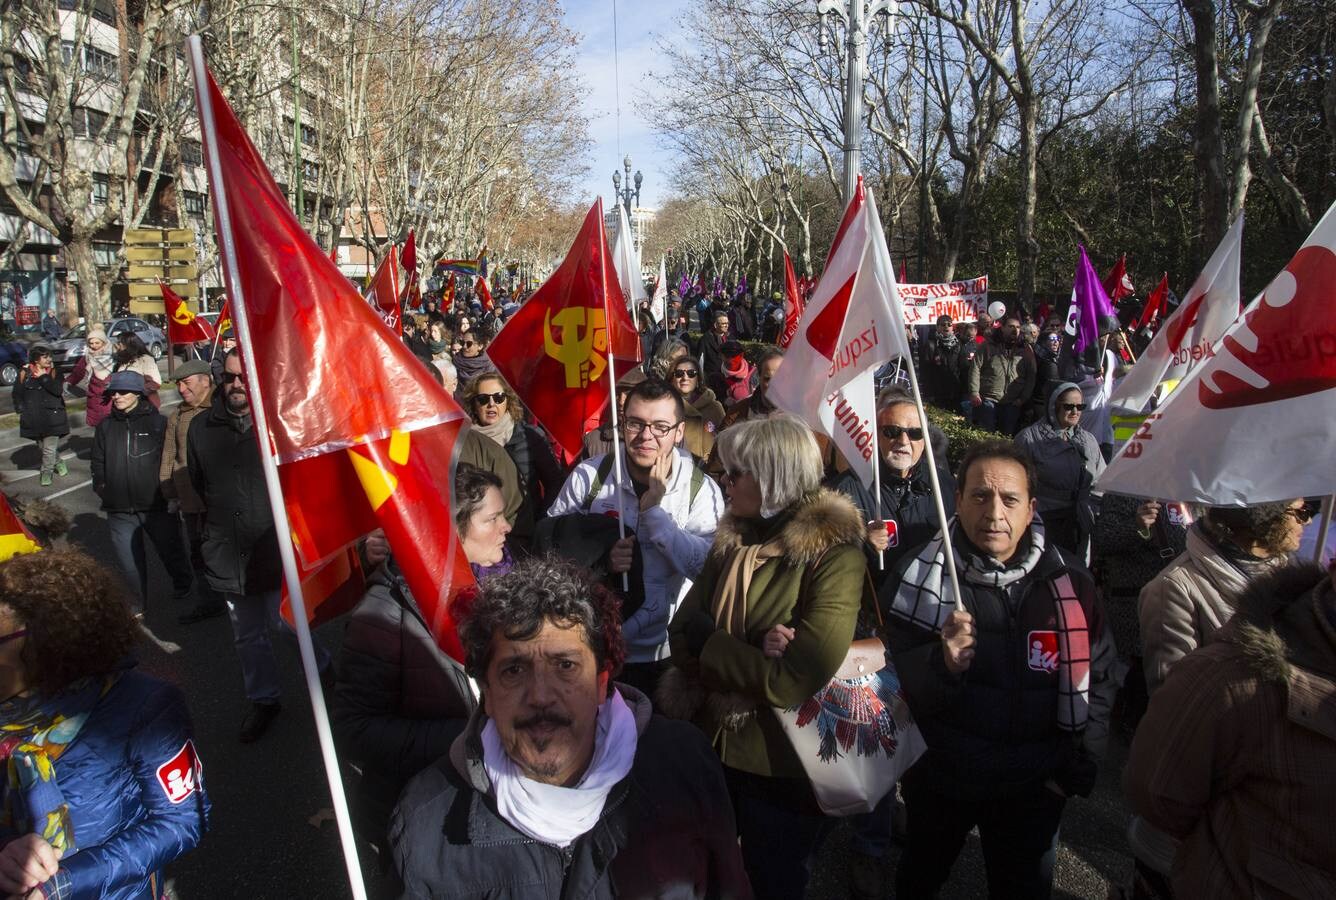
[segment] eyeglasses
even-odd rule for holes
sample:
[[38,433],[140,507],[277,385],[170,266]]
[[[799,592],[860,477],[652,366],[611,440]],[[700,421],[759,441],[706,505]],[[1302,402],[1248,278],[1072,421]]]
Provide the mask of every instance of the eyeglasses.
[[639,436],[648,429],[653,436],[660,438],[664,437],[677,426],[677,422],[670,423],[666,422],[647,422],[636,419],[627,419],[622,422],[622,427],[629,437]]
[[224,384],[230,384],[234,382],[239,381],[245,384],[245,373],[238,373],[224,372],[222,375],[222,380]]
[[471,340],[468,340],[460,342],[460,346],[464,348],[470,348],[476,345],[475,341]]
[[2,636],[0,636],[0,645],[2,645],[24,637],[28,634],[27,629],[23,628]]
[[673,372],[673,378],[688,378],[693,379],[697,378],[699,373],[697,369],[679,369]]
[[1285,512],[1294,518],[1302,525],[1307,525],[1316,517],[1320,510],[1320,503],[1309,501],[1297,508],[1288,508]]
[[923,428],[919,427],[908,428],[895,425],[884,425],[880,427],[880,432],[882,436],[890,440],[897,440],[903,435],[907,436],[910,441],[919,441],[923,440],[924,434]]
[[1058,409],[1065,411],[1084,411],[1086,408],[1086,404],[1082,403],[1058,403]]
[[483,406],[490,405],[501,406],[506,404],[508,398],[505,392],[496,392],[494,393],[480,393],[473,398],[473,402],[478,406]]

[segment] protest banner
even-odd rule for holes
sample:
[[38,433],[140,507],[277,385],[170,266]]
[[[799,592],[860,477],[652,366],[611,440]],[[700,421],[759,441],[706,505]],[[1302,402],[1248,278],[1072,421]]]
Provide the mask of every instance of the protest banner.
[[984,275],[973,279],[931,284],[898,284],[907,324],[911,326],[924,325],[934,325],[940,315],[949,315],[954,322],[973,322],[986,309],[988,302],[988,276]]

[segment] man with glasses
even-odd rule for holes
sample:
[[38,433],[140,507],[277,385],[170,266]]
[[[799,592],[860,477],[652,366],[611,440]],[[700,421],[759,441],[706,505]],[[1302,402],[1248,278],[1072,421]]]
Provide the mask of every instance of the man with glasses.
[[[241,726],[239,740],[247,744],[260,738],[281,710],[278,671],[268,631],[274,629],[293,639],[294,633],[278,618],[282,577],[278,540],[262,468],[259,445],[253,429],[250,400],[240,357],[234,348],[225,359],[221,390],[216,391],[209,411],[192,419],[187,435],[187,462],[191,483],[206,508],[202,551],[208,584],[224,598],[229,612],[246,693],[252,705]],[[323,679],[331,670],[331,657],[318,642],[313,646]]]
[[621,516],[628,531],[636,534],[615,542],[609,554],[609,570],[619,573],[629,572],[637,548],[642,561],[644,601],[622,624],[628,651],[622,680],[651,696],[670,654],[666,626],[704,564],[724,505],[720,488],[694,465],[689,452],[677,446],[683,438],[685,407],[682,396],[659,377],[650,377],[629,389],[620,421],[624,478],[618,477],[610,454],[594,457],[575,466],[548,512],[551,517],[580,513]]

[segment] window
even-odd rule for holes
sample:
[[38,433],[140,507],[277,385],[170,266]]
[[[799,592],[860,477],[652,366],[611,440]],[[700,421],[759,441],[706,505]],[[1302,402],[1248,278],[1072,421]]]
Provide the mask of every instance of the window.
[[196,218],[203,218],[206,213],[206,200],[204,194],[187,191],[183,191],[183,197],[184,209],[187,215]]
[[315,182],[319,180],[320,174],[320,167],[318,163],[304,159],[302,162],[302,173],[303,177],[306,181]]
[[92,246],[96,265],[100,267],[111,267],[117,265],[117,257],[119,245],[113,242],[106,242],[94,241]]
[[96,19],[114,27],[117,23],[116,10],[112,0],[94,0],[90,3],[86,0],[59,0],[59,9],[90,15]]
[[116,79],[119,75],[118,59],[116,55],[93,46],[85,45],[84,50],[83,68],[86,73],[108,79]]
[[307,195],[303,195],[302,210],[302,219],[313,219],[315,215],[316,203],[314,198]]
[[303,123],[300,130],[300,139],[303,144],[314,147],[318,142],[317,132],[314,127]]
[[73,128],[75,136],[90,138],[94,138],[98,136],[107,122],[107,114],[101,111],[84,107],[80,107],[73,110]]
[[97,206],[104,206],[107,204],[109,195],[109,177],[104,174],[98,174],[94,173],[92,177],[92,203]]
[[184,165],[199,166],[203,166],[202,146],[199,141],[187,139],[180,142],[180,152],[181,160]]
[[[17,205],[11,201],[10,197],[7,191],[0,190],[0,212],[15,215],[18,213]],[[18,181],[17,185],[21,193],[32,199],[32,183],[28,182]]]

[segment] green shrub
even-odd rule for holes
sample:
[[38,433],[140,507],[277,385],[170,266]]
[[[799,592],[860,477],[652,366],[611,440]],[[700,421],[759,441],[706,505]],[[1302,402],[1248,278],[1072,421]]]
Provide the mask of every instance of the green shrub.
[[968,450],[977,443],[999,437],[996,433],[977,428],[966,422],[963,415],[934,407],[927,406],[929,420],[946,434],[949,441],[947,456],[950,470],[955,473]]

